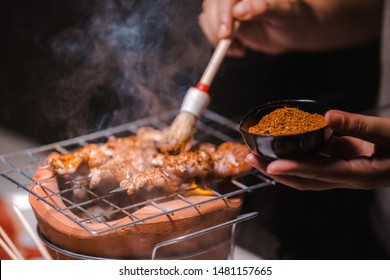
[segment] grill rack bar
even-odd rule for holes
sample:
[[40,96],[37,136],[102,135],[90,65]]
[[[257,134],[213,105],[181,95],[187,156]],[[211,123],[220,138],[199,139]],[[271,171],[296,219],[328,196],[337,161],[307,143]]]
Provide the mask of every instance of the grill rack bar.
[[[161,216],[174,215],[174,212],[182,210],[220,199],[226,199],[267,186],[276,184],[275,182],[263,176],[258,171],[252,171],[238,177],[232,178],[231,183],[236,189],[227,193],[219,193],[211,186],[202,186],[203,188],[213,192],[214,196],[210,196],[210,199],[194,204],[187,200],[184,193],[178,193],[167,196],[150,199],[140,203],[123,207],[110,202],[107,198],[116,194],[109,194],[105,196],[98,196],[93,192],[81,185],[77,185],[71,188],[54,192],[45,186],[45,180],[38,181],[33,179],[34,173],[43,163],[48,154],[55,151],[63,154],[72,152],[88,143],[104,143],[108,138],[122,134],[130,135],[136,133],[139,127],[143,126],[166,127],[171,123],[177,112],[172,110],[156,117],[150,117],[71,139],[50,144],[26,150],[3,155],[0,155],[0,179],[4,178],[7,182],[26,191],[47,204],[77,224],[92,235],[98,235],[113,230],[143,222]],[[237,124],[207,109],[198,124],[197,140],[218,144],[225,141],[242,141],[239,133]],[[74,203],[65,197],[66,192],[73,191],[77,188],[82,188],[91,196],[91,200],[80,203]],[[140,218],[133,214],[131,209],[152,205],[162,212],[147,218]],[[112,212],[92,213],[83,207],[92,201],[98,200],[113,208]],[[128,216],[133,220],[129,223],[113,226],[105,220],[105,216],[119,213]],[[167,197],[184,201],[186,205],[177,209],[169,210],[164,208],[160,203],[166,201]],[[61,208],[51,202],[49,198],[53,196],[58,196],[67,204],[66,208]],[[47,196],[41,196],[29,188],[33,184],[38,185],[47,192]],[[67,213],[68,210],[79,211],[84,214],[86,218],[76,219]],[[98,231],[93,230],[88,225],[92,222],[104,224],[105,228]]]

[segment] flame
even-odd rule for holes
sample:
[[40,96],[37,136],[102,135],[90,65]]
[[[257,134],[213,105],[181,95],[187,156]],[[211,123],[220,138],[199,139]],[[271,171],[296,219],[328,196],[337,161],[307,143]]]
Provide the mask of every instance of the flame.
[[202,188],[197,184],[194,182],[193,181],[189,187],[189,191],[187,193],[186,191],[186,196],[194,195],[209,196],[215,196],[215,195],[210,189],[206,189]]

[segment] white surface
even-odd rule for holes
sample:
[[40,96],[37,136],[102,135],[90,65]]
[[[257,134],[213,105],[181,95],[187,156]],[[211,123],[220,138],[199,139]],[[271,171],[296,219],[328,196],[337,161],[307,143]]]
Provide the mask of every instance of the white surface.
[[[37,143],[21,135],[6,128],[0,126],[0,155],[11,153],[37,146]],[[4,179],[0,181],[1,182],[0,191],[0,197],[1,197],[10,204],[15,203],[19,208],[23,210],[29,207],[27,197],[27,193],[19,189],[12,183]],[[15,164],[19,164],[16,161]]]
[[[30,205],[28,201],[28,193],[18,188],[12,183],[5,180],[1,180],[0,192],[0,196],[6,203],[6,205],[10,213],[13,213],[12,206],[15,205],[19,208],[28,221],[31,227],[35,228],[37,223],[34,215]],[[37,143],[9,129],[0,126],[0,154],[6,154],[23,150],[34,147],[39,145]],[[31,247],[35,246],[33,242],[29,235],[19,223],[20,222],[15,222],[21,230],[20,235],[20,241],[24,246]],[[17,221],[16,215],[14,220]]]
[[236,245],[233,254],[233,260],[261,260],[262,258]]
[[22,150],[33,147],[38,145],[38,144],[31,140],[19,134],[4,127],[0,126],[0,154],[4,154],[17,151]]

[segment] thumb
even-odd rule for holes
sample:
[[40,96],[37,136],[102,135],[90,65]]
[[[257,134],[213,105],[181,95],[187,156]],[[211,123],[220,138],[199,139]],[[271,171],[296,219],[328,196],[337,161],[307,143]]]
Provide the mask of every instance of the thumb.
[[343,111],[335,110],[329,110],[325,115],[325,119],[330,127],[336,132],[342,135],[348,136],[352,136],[381,146],[390,149],[390,119],[363,115],[359,114],[348,113]]
[[306,4],[302,1],[296,1],[274,0],[241,0],[236,3],[233,7],[232,12],[233,17],[241,21],[248,21],[260,16],[271,15],[291,14],[292,12],[306,8]]
[[269,5],[270,5],[268,1],[264,0],[242,0],[237,3],[232,9],[232,13],[235,18],[239,20],[250,20],[257,16],[264,14],[267,10]]

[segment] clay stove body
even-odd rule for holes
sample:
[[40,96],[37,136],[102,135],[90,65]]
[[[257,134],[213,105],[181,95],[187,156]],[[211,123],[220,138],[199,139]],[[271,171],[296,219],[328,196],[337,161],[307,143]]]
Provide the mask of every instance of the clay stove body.
[[[42,165],[46,157],[53,152],[62,153],[72,151],[88,143],[102,142],[110,136],[134,134],[140,126],[151,125],[157,127],[163,127],[171,123],[174,112],[158,118],[142,120],[96,133],[18,153],[1,156],[1,160],[7,165],[0,175],[30,193],[30,202],[36,216],[40,233],[45,240],[63,250],[91,258],[134,259],[166,258],[177,259],[227,259],[231,250],[232,226],[220,227],[217,226],[233,221],[239,214],[243,202],[242,197],[244,193],[274,183],[256,172],[226,181],[228,191],[220,192],[213,190],[214,195],[184,194],[175,194],[167,199],[152,199],[140,204],[135,208],[118,207],[113,213],[120,213],[118,217],[106,221],[107,213],[79,216],[76,212],[85,211],[83,205],[69,201],[58,179],[48,167]],[[236,124],[214,113],[206,111],[198,130],[199,141],[217,142],[241,140]],[[53,258],[63,259],[76,258],[62,253],[49,247]],[[15,157],[25,157],[26,164],[16,167],[11,163]],[[181,238],[192,233],[204,232],[193,238]],[[156,256],[155,246],[166,243],[170,244],[159,248]],[[92,200],[107,199],[99,196],[90,198]],[[217,228],[211,232],[206,231],[210,228]],[[172,239],[180,243],[169,243]]]

